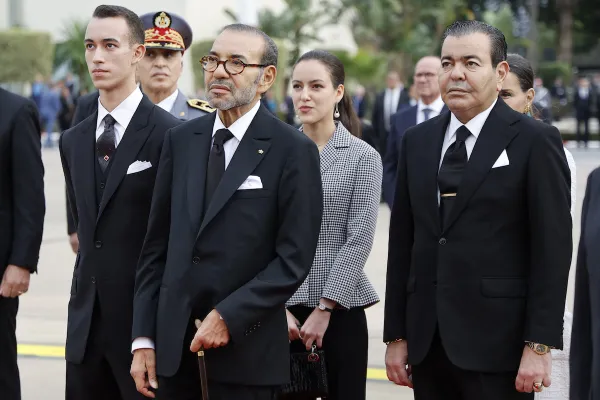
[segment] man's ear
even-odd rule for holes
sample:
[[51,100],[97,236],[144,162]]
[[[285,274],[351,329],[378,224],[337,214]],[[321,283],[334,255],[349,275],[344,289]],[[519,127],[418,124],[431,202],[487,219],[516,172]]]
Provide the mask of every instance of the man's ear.
[[507,76],[510,70],[509,64],[505,61],[503,61],[498,64],[496,68],[497,84],[497,91],[501,91],[503,83]]
[[141,44],[137,44],[134,49],[134,53],[133,57],[132,64],[138,64],[141,59],[145,56],[146,49],[145,45]]
[[258,92],[262,94],[268,91],[275,82],[277,74],[277,70],[275,66],[270,65],[264,68],[262,75],[258,84]]

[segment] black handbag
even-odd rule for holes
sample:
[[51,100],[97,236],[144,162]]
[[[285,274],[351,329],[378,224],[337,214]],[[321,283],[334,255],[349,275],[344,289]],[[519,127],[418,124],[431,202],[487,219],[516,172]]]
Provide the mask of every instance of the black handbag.
[[313,344],[311,352],[292,353],[290,356],[291,380],[288,384],[284,385],[281,391],[282,396],[289,395],[292,397],[297,395],[315,398],[319,397],[324,398],[328,395],[328,385],[324,351],[320,350],[316,351],[316,345]]

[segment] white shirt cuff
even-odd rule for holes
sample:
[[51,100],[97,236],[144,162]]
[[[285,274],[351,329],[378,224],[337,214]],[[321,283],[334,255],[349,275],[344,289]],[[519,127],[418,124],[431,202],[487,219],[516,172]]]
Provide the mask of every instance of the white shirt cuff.
[[135,350],[142,349],[154,349],[154,343],[152,339],[145,337],[139,337],[134,340],[132,344],[132,354]]

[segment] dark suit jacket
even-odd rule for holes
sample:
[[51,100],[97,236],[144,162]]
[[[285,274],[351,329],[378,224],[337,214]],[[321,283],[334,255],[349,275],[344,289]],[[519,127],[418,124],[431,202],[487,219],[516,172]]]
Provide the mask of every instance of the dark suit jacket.
[[[385,155],[383,159],[383,193],[384,199],[390,208],[392,207],[395,189],[398,159],[400,152],[400,146],[404,135],[407,129],[411,128],[417,124],[417,120],[418,104],[409,108],[403,108],[391,117],[391,130],[388,136],[388,142]],[[442,109],[442,113],[448,111],[445,105]]]
[[[179,93],[171,111],[172,115],[180,120],[185,121],[205,115],[209,113],[204,109],[202,110],[189,104],[188,100],[181,91]],[[96,91],[81,97],[78,101],[77,105],[71,125],[72,127],[78,124],[86,118],[97,111],[97,104],[100,92]],[[66,204],[67,210],[67,222],[68,234],[70,235],[76,232],[76,228],[72,214],[70,212],[70,207],[67,200]],[[206,105],[204,101],[196,100],[204,105]]]
[[[319,156],[315,144],[299,131],[279,120],[262,105],[239,145],[203,218],[204,185],[215,114],[190,121],[168,132],[164,144],[147,234],[137,273],[134,306],[133,338],[148,337],[156,342],[158,375],[171,376],[179,369],[185,332],[191,317],[203,319],[213,307],[221,314],[230,332],[231,342],[226,347],[205,351],[209,380],[248,385],[280,385],[289,379],[289,345],[284,304],[292,296],[308,274],[315,254],[322,216],[322,193]],[[251,175],[259,176],[263,189],[236,190]]]
[[[74,127],[97,111],[97,103],[99,96],[99,92],[95,91],[78,98],[75,110],[71,124],[71,127]],[[74,218],[72,214],[67,195],[66,200],[66,208],[67,224],[68,234],[71,235],[77,231]]]
[[571,336],[570,361],[570,400],[600,400],[600,296],[600,250],[597,245],[600,241],[600,209],[598,205],[600,201],[600,169],[597,168],[589,174],[583,204],[581,220],[581,235],[579,244],[576,268],[575,291],[575,299],[573,313],[573,326]]
[[[97,111],[80,123],[62,134],[60,140],[60,153],[67,186],[68,199],[75,222],[78,227],[79,247],[73,274],[68,316],[66,355],[68,361],[78,363],[83,359],[96,298],[102,312],[102,321],[111,329],[111,343],[120,351],[131,352],[130,344],[135,271],[147,226],[153,188],[165,132],[179,123],[177,119],[153,104],[145,95],[125,132],[114,156],[100,205],[96,201],[95,152]],[[149,161],[153,166],[140,172],[127,174],[128,167],[135,161]]]
[[36,271],[42,238],[45,210],[44,179],[44,169],[41,154],[39,115],[35,104],[29,100],[0,88],[0,280],[3,275],[7,265],[14,265],[28,269],[32,272]]
[[[409,129],[404,136],[399,160],[398,177],[390,225],[389,247],[384,329],[384,341],[407,338],[409,364],[419,364],[427,355],[437,324],[448,357],[459,368],[472,371],[517,373],[526,340],[562,348],[563,315],[572,248],[572,225],[570,211],[570,173],[558,129],[514,111],[499,98],[485,123],[470,157],[445,229],[441,229],[437,190],[437,177],[442,146],[451,113],[445,113]],[[509,165],[491,168],[504,150],[508,153]]]
[[[385,130],[384,113],[384,108],[385,90],[376,96],[376,97],[372,113],[372,123],[377,141],[377,145],[376,149],[383,158],[387,142],[387,136],[388,132]],[[408,88],[404,88],[401,92],[397,107],[397,111],[410,106],[410,97],[408,92]]]
[[594,107],[595,94],[593,89],[590,85],[587,98],[581,98],[579,94],[579,88],[577,87],[575,88],[573,105],[575,109],[576,115],[576,119],[581,120],[589,119],[593,116],[592,111]]

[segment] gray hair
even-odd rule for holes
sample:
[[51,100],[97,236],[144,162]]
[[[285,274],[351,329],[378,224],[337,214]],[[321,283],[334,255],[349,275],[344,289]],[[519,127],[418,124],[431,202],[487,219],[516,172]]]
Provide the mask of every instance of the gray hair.
[[231,31],[249,33],[256,35],[260,37],[264,40],[264,51],[260,62],[261,64],[270,66],[271,65],[276,67],[278,60],[278,48],[273,39],[261,30],[255,27],[249,25],[238,23],[225,26],[221,31],[221,33],[228,30]]

